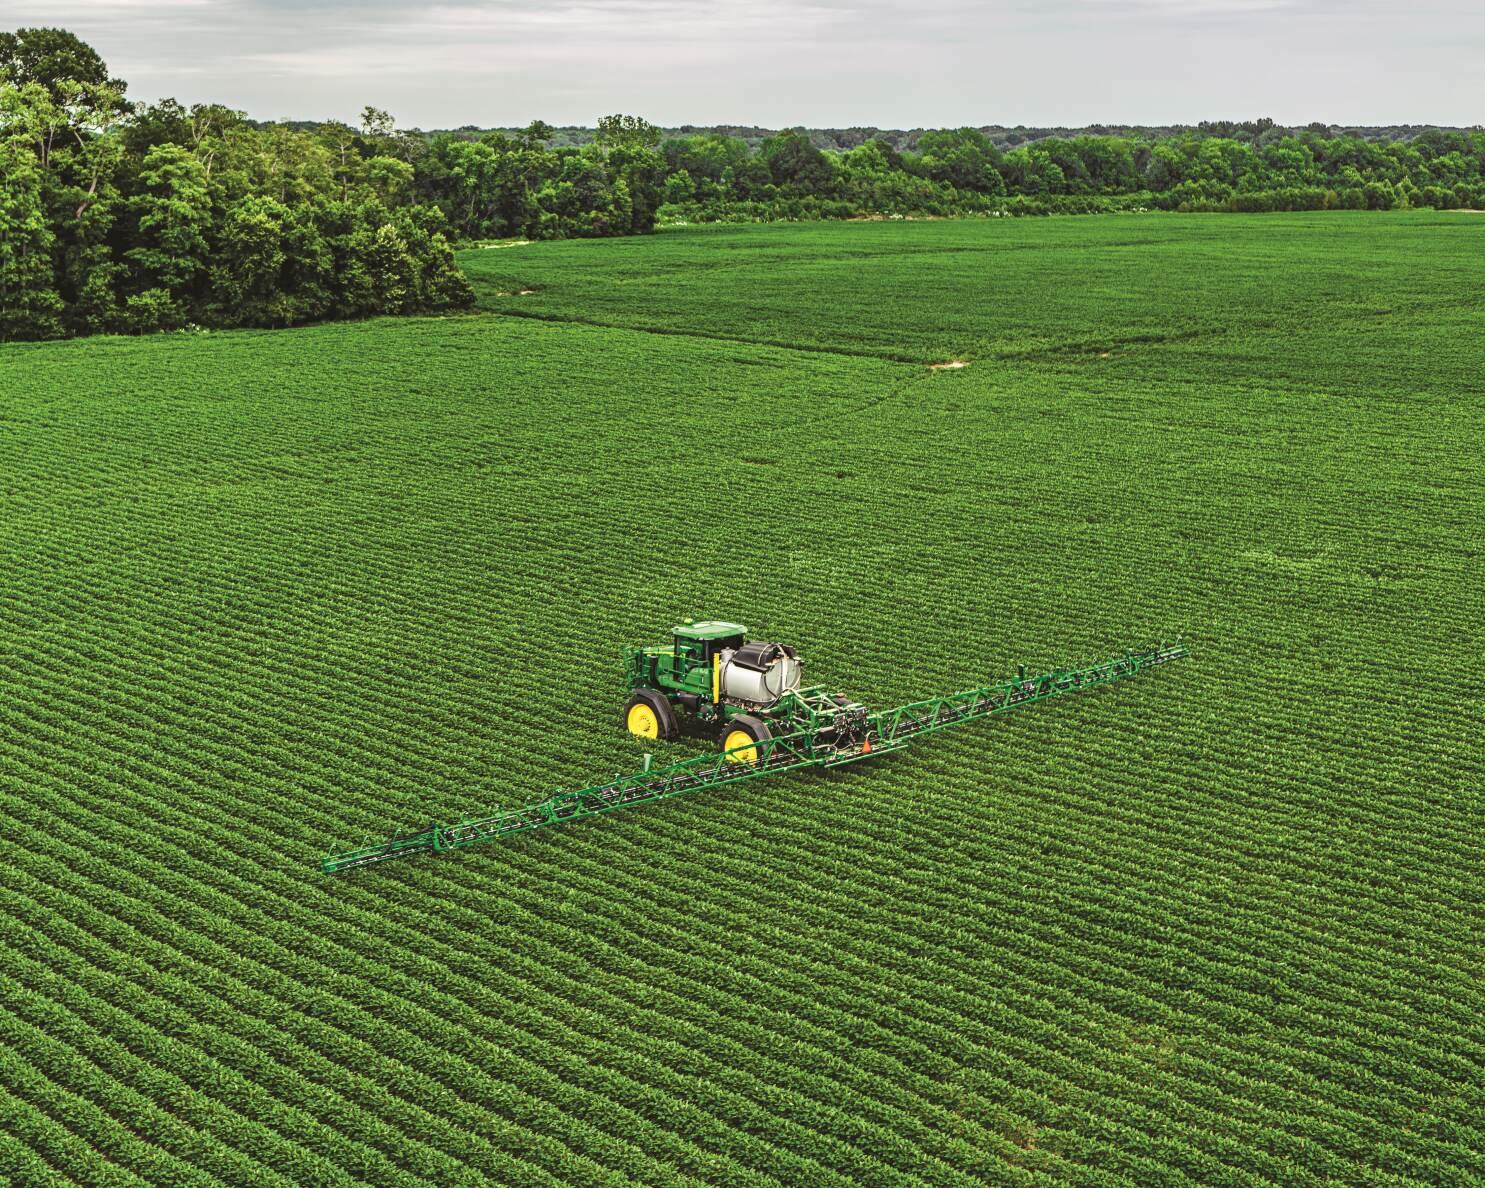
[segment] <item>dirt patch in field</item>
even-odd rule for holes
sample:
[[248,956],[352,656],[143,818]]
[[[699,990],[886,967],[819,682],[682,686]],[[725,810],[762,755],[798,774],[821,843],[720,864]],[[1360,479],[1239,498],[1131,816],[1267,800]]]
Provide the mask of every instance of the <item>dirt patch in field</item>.
[[481,249],[503,249],[529,245],[532,241],[524,239],[518,239],[516,240],[482,244]]
[[539,290],[528,288],[524,288],[513,291],[496,291],[494,295],[498,297],[505,297],[531,295],[535,294]]
[[946,362],[929,364],[929,370],[933,371],[952,370],[962,369],[968,366],[968,362],[961,360],[954,360]]

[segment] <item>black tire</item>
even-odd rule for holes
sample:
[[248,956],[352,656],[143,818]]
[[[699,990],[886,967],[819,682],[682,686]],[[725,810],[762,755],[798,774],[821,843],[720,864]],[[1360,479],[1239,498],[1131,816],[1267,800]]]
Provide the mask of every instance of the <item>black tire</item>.
[[[765,720],[755,716],[744,714],[732,718],[725,724],[718,737],[718,750],[723,751],[728,750],[728,740],[738,732],[743,732],[754,742],[761,742],[772,737],[772,731]],[[759,760],[755,753],[750,759],[745,752],[731,760],[735,762],[755,763]],[[741,744],[734,739],[733,744],[734,749]]]
[[638,706],[646,707],[654,717],[657,732],[653,737],[660,741],[671,741],[678,735],[678,724],[673,710],[668,700],[656,690],[641,689],[635,691],[625,704],[621,717],[621,727],[635,737],[644,741],[652,737],[635,730],[631,725],[631,711]]

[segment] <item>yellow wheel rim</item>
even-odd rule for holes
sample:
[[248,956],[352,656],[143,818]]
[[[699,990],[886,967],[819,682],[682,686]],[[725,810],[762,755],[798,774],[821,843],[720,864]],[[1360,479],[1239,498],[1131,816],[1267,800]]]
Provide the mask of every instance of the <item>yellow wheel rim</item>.
[[723,750],[728,752],[727,762],[753,764],[757,762],[757,746],[753,745],[755,741],[749,733],[739,728],[728,732],[725,736]]
[[659,725],[657,716],[651,707],[642,703],[631,706],[627,714],[626,723],[629,732],[635,736],[650,739],[658,739]]

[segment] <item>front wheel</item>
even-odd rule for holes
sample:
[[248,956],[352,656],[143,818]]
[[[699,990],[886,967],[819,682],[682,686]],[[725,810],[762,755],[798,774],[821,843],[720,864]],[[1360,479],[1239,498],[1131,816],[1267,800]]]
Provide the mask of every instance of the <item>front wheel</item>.
[[622,719],[624,727],[634,737],[644,740],[671,740],[677,735],[677,724],[674,712],[666,698],[654,690],[637,690],[626,703]]
[[760,749],[758,744],[772,737],[772,733],[766,721],[752,715],[743,714],[732,718],[724,727],[719,737],[719,748],[726,754],[726,762],[756,765],[760,759]]

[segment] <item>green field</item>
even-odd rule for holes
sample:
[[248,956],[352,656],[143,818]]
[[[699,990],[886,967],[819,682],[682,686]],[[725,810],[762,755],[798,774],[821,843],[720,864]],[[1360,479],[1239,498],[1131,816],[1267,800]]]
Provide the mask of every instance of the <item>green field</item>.
[[[1419,213],[1236,218],[1169,216],[723,228],[465,252],[482,310],[468,317],[0,347],[0,1183],[81,1184],[1475,1184],[1485,1180],[1485,557],[1485,215]],[[638,768],[643,749],[618,731],[622,644],[655,641],[685,615],[733,618],[801,648],[810,676],[879,707],[1184,633],[1193,655],[1143,678],[966,727],[839,772],[755,781],[441,856],[322,876],[324,852]]]

